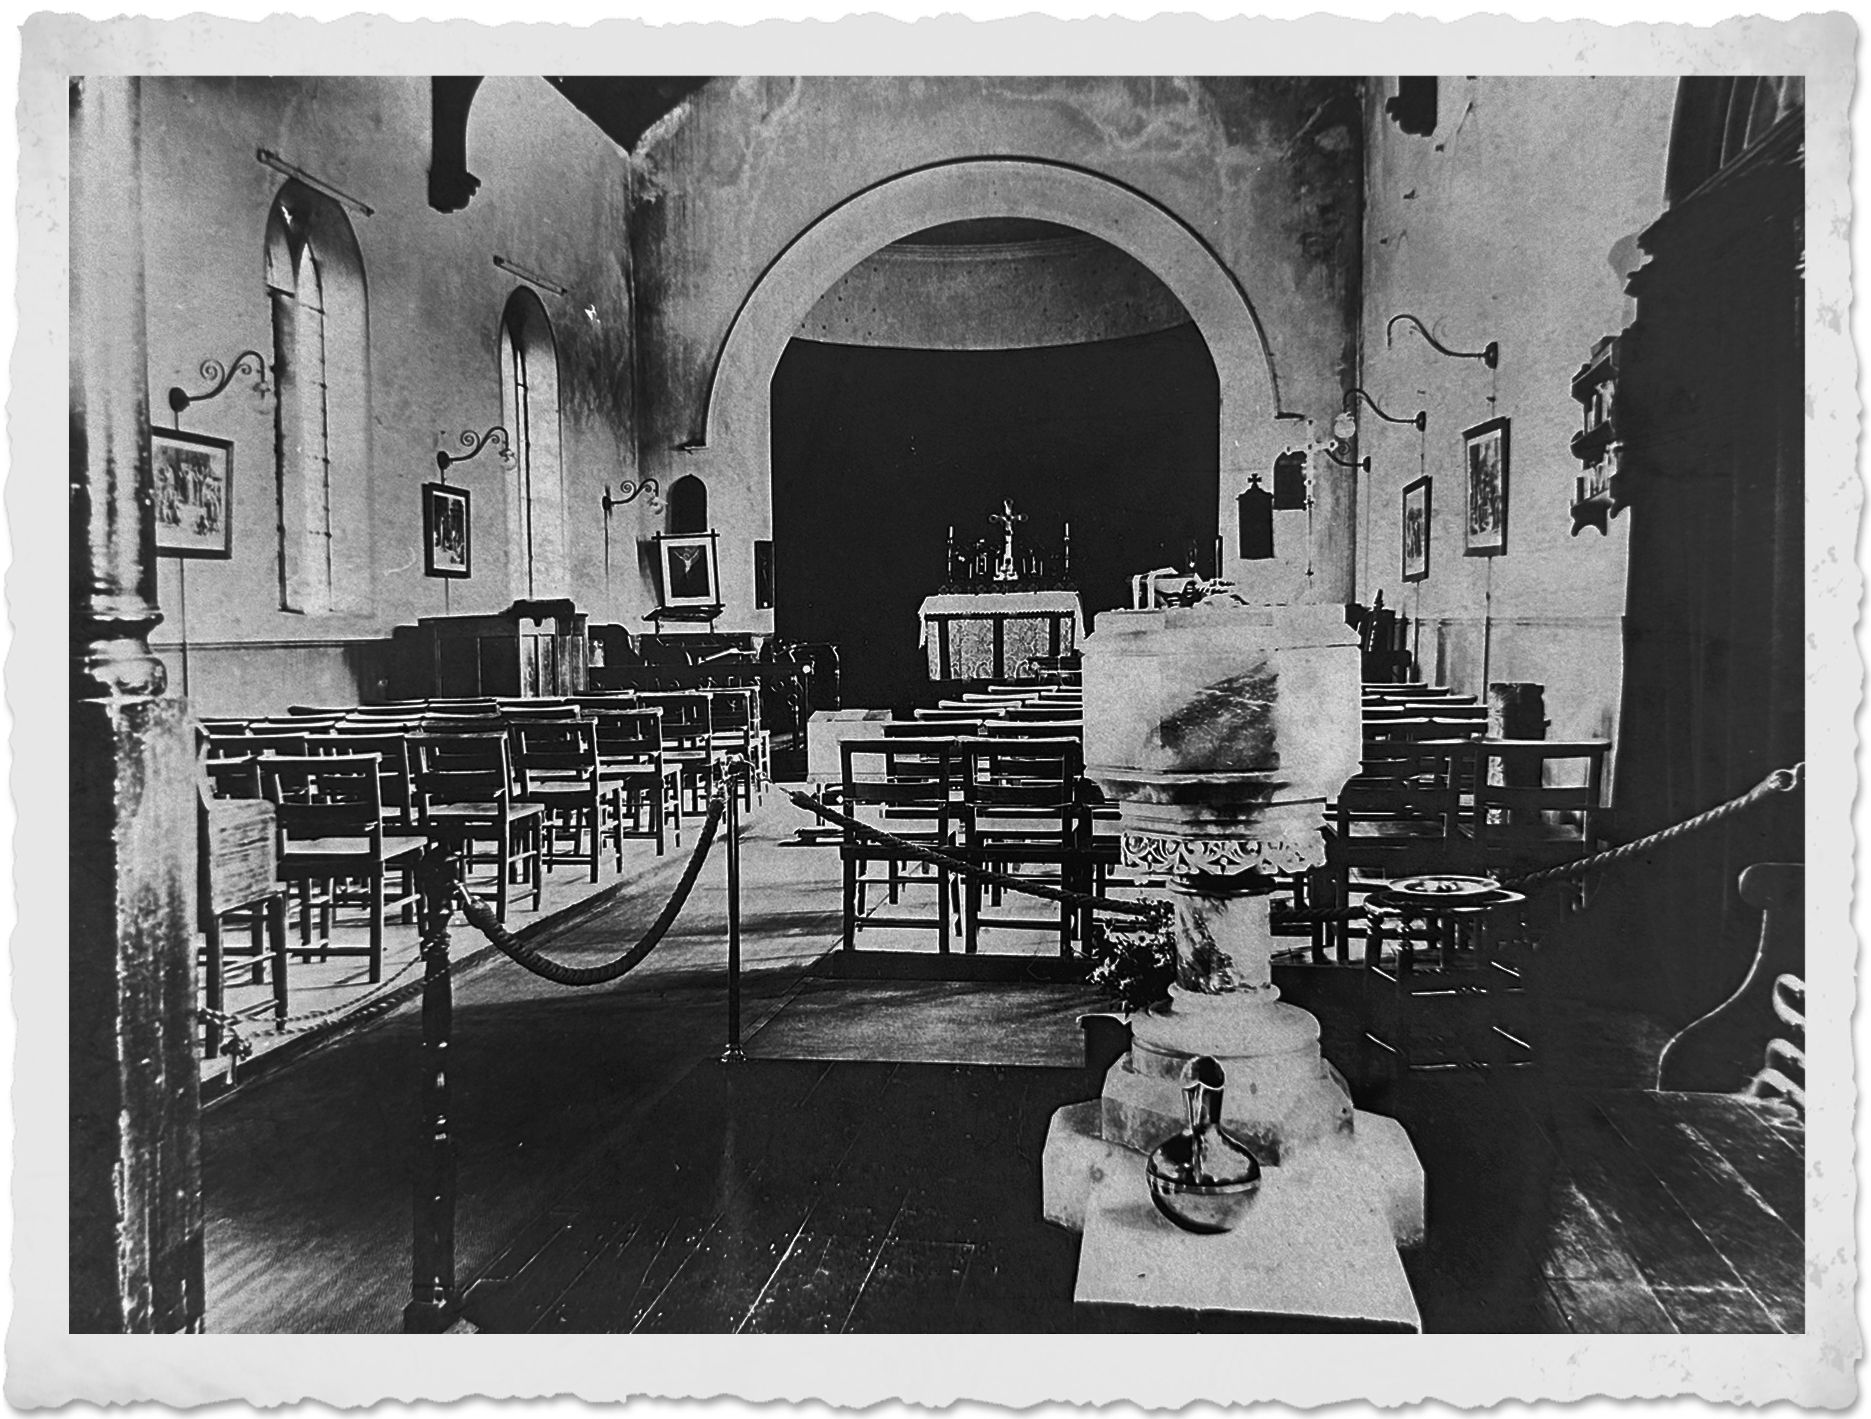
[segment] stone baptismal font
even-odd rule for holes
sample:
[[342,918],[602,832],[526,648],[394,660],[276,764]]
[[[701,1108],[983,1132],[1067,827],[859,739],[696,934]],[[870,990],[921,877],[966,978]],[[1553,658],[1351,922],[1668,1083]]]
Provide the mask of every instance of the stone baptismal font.
[[[1174,908],[1176,979],[1168,1003],[1131,1017],[1131,1049],[1108,1071],[1101,1098],[1060,1110],[1052,1120],[1043,1161],[1045,1218],[1083,1233],[1076,1298],[1080,1303],[1230,1312],[1416,1330],[1421,1325],[1397,1251],[1422,1237],[1423,1175],[1407,1136],[1395,1120],[1354,1109],[1342,1078],[1320,1054],[1318,1020],[1281,999],[1272,981],[1269,912],[1275,877],[1323,863],[1322,807],[1360,767],[1359,646],[1338,605],[1247,607],[1212,599],[1188,607],[1104,612],[1084,648],[1086,772],[1120,808],[1123,862],[1133,874],[1166,881]],[[1217,1236],[1181,1232],[1151,1206],[1143,1159],[1186,1125],[1185,1069],[1205,1055],[1225,1070],[1224,1127],[1257,1155],[1265,1171],[1257,1197],[1233,1229]]]

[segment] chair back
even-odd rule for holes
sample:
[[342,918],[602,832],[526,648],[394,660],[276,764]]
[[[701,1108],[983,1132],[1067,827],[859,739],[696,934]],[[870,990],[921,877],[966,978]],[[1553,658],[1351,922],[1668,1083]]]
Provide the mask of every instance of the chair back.
[[662,716],[660,710],[653,707],[615,708],[592,711],[591,717],[599,761],[604,765],[660,764],[663,754]]
[[292,756],[265,757],[258,761],[263,794],[275,807],[282,848],[294,839],[341,838],[366,838],[379,847],[384,823],[379,760],[375,754],[356,755]]
[[1471,829],[1477,846],[1508,845],[1538,828],[1551,838],[1569,839],[1588,847],[1602,837],[1604,767],[1611,743],[1606,740],[1569,741],[1484,739],[1477,741]]
[[932,831],[945,837],[952,820],[964,775],[961,751],[955,743],[943,740],[919,741],[911,763],[898,763],[905,758],[902,741],[876,740],[848,740],[841,743],[845,811],[861,819],[868,812],[889,831],[913,821],[917,831]]
[[307,736],[306,753],[313,757],[340,757],[372,754],[378,759],[383,807],[405,821],[409,820],[413,810],[408,749],[405,735],[399,732],[368,733],[336,727],[330,733]]
[[639,702],[662,709],[662,731],[666,747],[683,748],[706,746],[713,732],[712,703],[710,693],[703,691],[656,691],[639,693]]
[[515,788],[507,733],[501,732],[467,734],[413,734],[407,737],[413,791],[420,821],[432,807],[457,804],[493,804],[502,809],[510,802]]
[[456,735],[505,734],[506,720],[496,712],[477,714],[451,714],[430,712],[424,714],[420,722],[423,734]]
[[420,717],[427,709],[424,701],[399,701],[385,704],[359,705],[347,712],[351,718],[405,718]]
[[203,789],[216,800],[242,799],[258,799],[262,797],[258,768],[258,756],[206,756],[201,759]]
[[1083,751],[1079,740],[1064,737],[1036,738],[1020,737],[1001,740],[977,739],[964,745],[966,765],[964,800],[973,811],[1001,812],[1020,811],[1023,815],[1058,814],[1063,821],[1076,811],[1083,766]]
[[266,755],[304,755],[306,734],[302,731],[296,734],[284,733],[258,734],[250,732],[234,735],[210,731],[206,735],[207,757],[214,759],[225,758],[245,758]]
[[596,783],[600,763],[594,721],[586,720],[522,718],[510,726],[513,766],[518,775],[522,794],[532,794],[542,789]]
[[1082,718],[1031,720],[1005,719],[985,720],[980,727],[980,737],[999,740],[1026,739],[1082,738],[1083,730]]

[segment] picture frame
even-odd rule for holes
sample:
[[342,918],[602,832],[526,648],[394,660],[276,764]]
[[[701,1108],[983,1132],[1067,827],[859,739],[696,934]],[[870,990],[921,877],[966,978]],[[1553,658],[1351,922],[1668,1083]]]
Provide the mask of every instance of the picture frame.
[[231,441],[206,435],[151,429],[150,440],[155,508],[156,551],[158,556],[231,559],[233,471]]
[[1428,577],[1432,526],[1431,477],[1423,476],[1402,488],[1400,503],[1400,578],[1406,583],[1423,581]]
[[469,578],[472,574],[472,526],[470,493],[466,488],[440,483],[425,483],[422,487],[424,564],[425,576],[444,578]]
[[718,532],[657,535],[662,581],[662,605],[666,608],[690,608],[717,607],[721,604],[718,568]]
[[1496,556],[1506,553],[1510,463],[1510,419],[1500,416],[1464,430],[1467,499],[1464,514],[1465,538],[1464,556]]

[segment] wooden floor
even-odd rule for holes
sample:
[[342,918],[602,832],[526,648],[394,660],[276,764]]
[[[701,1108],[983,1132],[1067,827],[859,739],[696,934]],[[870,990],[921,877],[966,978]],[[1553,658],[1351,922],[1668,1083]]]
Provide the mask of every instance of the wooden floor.
[[[848,1008],[868,1016],[857,1029],[839,1025],[835,983],[802,975],[836,935],[835,855],[776,850],[791,820],[770,802],[746,842],[747,1030],[807,1054],[816,1027],[833,1059],[758,1058],[721,1066],[720,896],[704,880],[679,932],[637,971],[605,990],[562,991],[500,963],[459,983],[454,1070],[461,1181],[457,1247],[471,1321],[487,1331],[1016,1331],[1221,1327],[1216,1317],[1085,1314],[1071,1303],[1078,1239],[1040,1220],[1038,1158],[1051,1110],[1097,1092],[1087,1070],[1034,1063],[917,1063],[954,1058],[953,1001],[853,984]],[[1555,998],[1541,1001],[1541,1065],[1511,1072],[1413,1075],[1358,1099],[1405,1124],[1428,1174],[1428,1243],[1405,1260],[1427,1331],[1797,1331],[1803,1319],[1801,1134],[1725,1097],[1655,1095],[1635,1088],[1660,1038],[1653,1023]],[[233,1093],[207,1112],[204,1139],[211,1331],[393,1331],[406,1295],[417,1067],[415,1015],[385,1018]],[[652,881],[551,946],[555,955],[592,959],[625,945],[662,888]],[[1284,984],[1325,1021],[1327,1056],[1344,1059],[1351,1019],[1336,974]],[[847,1058],[888,1007],[896,1063]]]

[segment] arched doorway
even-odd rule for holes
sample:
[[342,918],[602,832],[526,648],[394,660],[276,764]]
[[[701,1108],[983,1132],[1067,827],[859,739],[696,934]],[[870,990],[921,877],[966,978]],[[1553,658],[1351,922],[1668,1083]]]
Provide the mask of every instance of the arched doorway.
[[[684,466],[705,475],[718,505],[717,521],[747,543],[722,547],[724,596],[730,605],[752,606],[752,541],[772,537],[771,383],[788,344],[820,296],[864,257],[914,232],[965,219],[1024,218],[1076,229],[1109,243],[1147,267],[1186,310],[1213,360],[1217,390],[1214,501],[1217,521],[1224,527],[1250,472],[1265,470],[1293,439],[1296,425],[1280,420],[1276,378],[1263,332],[1245,292],[1225,263],[1185,221],[1151,197],[1100,174],[1040,159],[962,159],[906,172],[855,194],[807,227],[772,261],[741,303],[723,344],[710,381],[701,445],[683,450]],[[1342,599],[1349,591],[1331,569],[1322,567],[1312,586],[1314,599]],[[1259,600],[1298,599],[1299,586],[1264,586]],[[1242,573],[1230,541],[1228,571]]]

